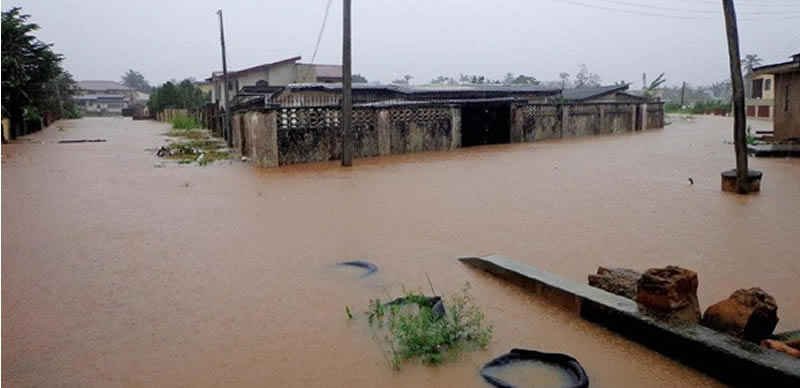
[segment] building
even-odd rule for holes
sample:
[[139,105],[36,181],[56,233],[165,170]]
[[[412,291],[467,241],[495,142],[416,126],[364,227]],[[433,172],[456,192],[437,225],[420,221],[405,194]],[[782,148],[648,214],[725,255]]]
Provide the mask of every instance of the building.
[[[323,65],[299,63],[301,56],[297,56],[273,62],[267,63],[228,73],[227,93],[231,96],[231,103],[235,104],[238,96],[246,97],[254,94],[261,94],[279,90],[279,88],[296,83],[321,83],[342,82],[342,67],[338,65]],[[211,100],[220,106],[224,105],[225,91],[223,87],[223,73],[216,71],[205,81],[211,83]]]
[[627,92],[628,88],[627,83],[622,85],[616,85],[589,87],[566,89],[562,91],[562,95],[563,101],[575,103],[586,103],[590,102],[595,103],[607,102],[646,103],[651,100],[646,97],[639,95],[635,95]]
[[[763,66],[753,69],[755,78],[762,77],[762,87],[768,79],[774,79],[770,86],[774,97],[771,104],[775,139],[780,141],[795,138],[800,139],[800,53],[791,56],[791,61]],[[773,78],[763,78],[765,76],[770,76]]]
[[774,95],[775,97],[774,89],[775,75],[765,73],[763,74],[753,74],[751,82],[751,95],[746,97],[746,115],[751,118],[772,119],[773,117]]
[[112,81],[78,81],[78,87],[79,91],[77,95],[73,97],[76,102],[86,116],[121,116],[124,109],[136,103],[138,96],[137,92],[133,89],[119,83]]

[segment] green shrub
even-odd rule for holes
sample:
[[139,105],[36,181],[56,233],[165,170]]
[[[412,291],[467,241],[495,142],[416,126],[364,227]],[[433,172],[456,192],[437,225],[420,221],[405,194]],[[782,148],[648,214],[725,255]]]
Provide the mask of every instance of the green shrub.
[[171,121],[171,123],[174,129],[181,129],[185,130],[192,129],[196,129],[201,127],[199,120],[195,116],[179,115],[174,117]]
[[[425,363],[438,363],[457,358],[463,351],[483,349],[489,344],[493,327],[484,325],[484,314],[475,306],[467,283],[460,294],[452,296],[445,304],[445,315],[437,314],[431,306],[425,304],[426,297],[418,292],[407,292],[402,299],[406,303],[389,305],[382,304],[379,299],[370,301],[370,307],[367,314],[371,326],[377,322],[375,337],[381,347],[382,352],[391,354],[391,359],[387,358],[395,369],[399,369],[401,363],[415,358]],[[418,310],[410,312],[403,306],[412,304],[418,306]]]

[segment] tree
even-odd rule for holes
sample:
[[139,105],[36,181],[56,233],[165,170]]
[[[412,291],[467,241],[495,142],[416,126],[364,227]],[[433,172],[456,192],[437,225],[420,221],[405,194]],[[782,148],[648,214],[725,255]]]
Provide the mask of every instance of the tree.
[[601,79],[599,75],[595,73],[589,72],[588,68],[585,64],[581,64],[578,72],[575,76],[575,87],[577,88],[592,87],[600,85]]
[[167,82],[159,87],[153,88],[152,92],[148,101],[148,108],[154,112],[167,108],[182,109],[196,109],[201,107],[210,100],[210,96],[202,91],[196,86],[191,78],[187,78],[180,82],[172,80]]
[[562,89],[566,88],[570,84],[569,80],[570,74],[565,72],[561,72],[560,74],[559,72],[559,77],[561,80],[561,87]]
[[742,60],[742,67],[744,71],[744,92],[746,97],[752,97],[752,77],[753,69],[761,65],[763,61],[758,55],[754,54],[747,54]]
[[63,73],[60,63],[64,57],[53,52],[50,45],[41,41],[31,34],[39,29],[38,24],[27,22],[31,15],[21,14],[21,8],[14,7],[7,11],[2,13],[2,107],[3,115],[9,117],[11,122],[11,134],[12,138],[22,133],[26,114],[31,118],[38,117],[38,111],[42,108],[46,93],[46,84]]
[[413,76],[409,75],[404,75],[402,78],[393,80],[392,83],[392,84],[401,85],[408,85],[410,84],[410,80],[414,78]]
[[511,80],[510,84],[533,85],[539,85],[540,83],[536,78],[532,76],[528,76],[521,74],[516,77],[515,77]]
[[368,83],[368,81],[365,77],[360,74],[353,74],[352,77],[352,83]]
[[441,75],[431,80],[431,84],[443,84],[452,85],[457,83],[456,80],[451,77]]
[[143,75],[139,72],[132,69],[129,69],[126,73],[122,75],[121,80],[123,84],[139,92],[144,93],[150,93],[152,88],[147,81]]
[[61,117],[70,118],[80,118],[81,114],[80,109],[76,103],[71,97],[79,93],[78,85],[74,80],[69,72],[63,71],[61,74],[46,83],[44,87],[45,91],[44,98],[40,105],[40,110],[44,111],[59,112]]
[[642,92],[645,97],[649,97],[653,96],[657,88],[658,88],[667,81],[664,79],[665,73],[662,72],[659,76],[648,85],[647,82],[647,76],[644,72],[642,76],[643,85]]

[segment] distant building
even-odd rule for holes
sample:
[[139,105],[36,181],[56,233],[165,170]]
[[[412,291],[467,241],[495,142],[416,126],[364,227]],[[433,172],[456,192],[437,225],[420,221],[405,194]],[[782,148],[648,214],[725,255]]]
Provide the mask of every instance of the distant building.
[[[755,79],[762,79],[762,91],[767,79],[775,79],[770,86],[773,97],[771,107],[774,130],[774,137],[778,140],[783,140],[791,138],[800,138],[800,53],[792,56],[791,61],[763,66],[753,69]],[[769,75],[774,78],[764,78]]]
[[597,86],[577,88],[565,89],[562,92],[562,99],[568,102],[579,103],[619,102],[634,103],[645,103],[652,100],[646,97],[628,92],[628,85],[610,85],[608,86]]
[[138,95],[134,89],[113,81],[78,81],[79,94],[73,97],[76,102],[81,108],[84,114],[88,116],[120,116],[125,108],[136,103]]
[[[342,82],[342,67],[338,65],[323,65],[299,63],[300,55],[278,61],[264,64],[236,71],[229,71],[227,90],[231,98],[231,103],[235,104],[235,98],[240,95],[247,96],[253,93],[263,94],[272,90],[276,91],[288,85],[298,83],[329,83]],[[220,106],[224,106],[225,90],[222,72],[216,71],[206,80],[211,86],[211,100]]]
[[751,95],[746,97],[746,115],[751,118],[772,119],[773,115],[775,92],[774,86],[775,80],[775,75],[765,73],[763,74],[753,74],[751,82]]

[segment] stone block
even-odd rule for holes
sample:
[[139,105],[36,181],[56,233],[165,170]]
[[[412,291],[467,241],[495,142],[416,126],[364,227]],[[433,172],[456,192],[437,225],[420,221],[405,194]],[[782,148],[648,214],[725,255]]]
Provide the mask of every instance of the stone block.
[[698,278],[696,272],[676,266],[668,266],[664,268],[654,268],[647,270],[637,282],[637,288],[636,302],[648,308],[664,314],[670,319],[694,322],[700,321],[700,311],[697,296]]
[[701,324],[708,327],[749,341],[758,342],[769,337],[778,323],[777,306],[775,299],[758,287],[747,289],[741,289],[734,292],[730,297],[711,306],[705,311]]
[[588,279],[589,285],[599,288],[612,293],[618,295],[631,299],[635,299],[637,294],[637,284],[643,273],[629,269],[621,268],[612,268],[598,267],[597,274],[589,274]]

